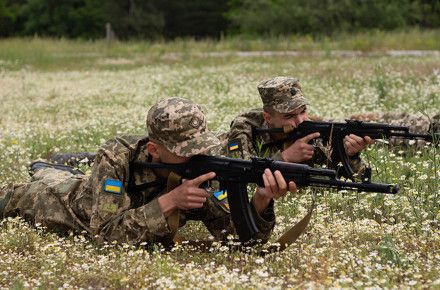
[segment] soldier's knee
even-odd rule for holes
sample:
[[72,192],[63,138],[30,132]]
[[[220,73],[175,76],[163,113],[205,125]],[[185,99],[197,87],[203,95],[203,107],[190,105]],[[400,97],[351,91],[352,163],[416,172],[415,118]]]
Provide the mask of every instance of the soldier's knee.
[[35,175],[38,171],[49,168],[53,168],[54,169],[68,172],[74,175],[78,175],[79,174],[84,175],[84,174],[81,170],[74,168],[70,166],[58,164],[53,164],[41,161],[36,161],[32,163],[31,162],[29,172],[31,176]]
[[8,186],[1,188],[0,189],[0,219],[3,219],[4,215],[4,212],[7,205],[12,196],[14,190],[14,186],[12,185],[8,185]]

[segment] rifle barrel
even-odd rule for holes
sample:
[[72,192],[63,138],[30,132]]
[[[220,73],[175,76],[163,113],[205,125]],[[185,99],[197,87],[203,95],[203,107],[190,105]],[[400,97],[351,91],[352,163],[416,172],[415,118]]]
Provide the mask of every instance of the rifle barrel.
[[399,190],[397,185],[385,184],[380,183],[362,182],[360,183],[348,181],[344,181],[336,179],[328,179],[330,180],[311,178],[310,181],[310,185],[312,186],[330,188],[334,188],[338,190],[351,190],[356,189],[360,192],[373,192],[389,194],[397,194]]

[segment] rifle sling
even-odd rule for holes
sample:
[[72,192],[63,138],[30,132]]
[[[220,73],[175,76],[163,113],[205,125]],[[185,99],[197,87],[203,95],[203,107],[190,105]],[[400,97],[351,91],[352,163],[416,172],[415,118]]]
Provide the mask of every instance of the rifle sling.
[[[280,237],[277,240],[274,244],[265,249],[255,252],[257,255],[264,256],[268,254],[284,251],[286,248],[297,240],[305,230],[310,221],[312,215],[315,207],[315,203],[314,201],[307,214],[298,222]],[[219,243],[222,245],[229,246],[230,250],[247,249],[242,247],[238,246],[234,242],[232,246],[226,242],[221,242],[210,240],[186,240],[182,239],[179,235],[175,235],[174,240],[175,244],[181,244],[196,248],[199,251],[208,253],[212,251],[212,247],[214,243]],[[239,240],[235,240],[235,242],[239,243]]]
[[315,203],[314,201],[307,214],[303,218],[280,237],[275,242],[280,245],[271,245],[268,249],[264,250],[267,251],[265,254],[276,252],[280,252],[284,250],[291,244],[295,242],[305,230],[310,221],[313,211],[315,207]]

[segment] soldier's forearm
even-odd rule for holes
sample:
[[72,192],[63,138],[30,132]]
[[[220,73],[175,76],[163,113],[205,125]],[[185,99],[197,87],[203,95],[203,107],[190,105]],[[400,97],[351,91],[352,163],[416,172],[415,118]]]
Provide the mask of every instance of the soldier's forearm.
[[258,187],[253,197],[252,198],[252,202],[256,211],[259,215],[261,215],[263,211],[267,208],[270,203],[272,199],[270,198],[268,198],[258,193]]
[[276,161],[285,161],[286,163],[287,159],[285,159],[285,158],[282,153],[283,152],[279,150],[271,156],[271,160],[272,159]]
[[176,206],[173,200],[171,195],[167,194],[164,194],[158,198],[158,202],[161,210],[164,216],[167,217],[171,215],[176,209]]

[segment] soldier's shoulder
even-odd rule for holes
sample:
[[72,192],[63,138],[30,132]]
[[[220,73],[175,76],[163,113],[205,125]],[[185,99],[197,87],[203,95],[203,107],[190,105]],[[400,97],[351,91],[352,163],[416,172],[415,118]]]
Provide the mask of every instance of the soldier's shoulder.
[[235,123],[247,123],[254,124],[257,126],[261,125],[264,121],[263,113],[263,109],[261,108],[256,108],[258,109],[253,109],[239,115],[232,121],[231,125]]
[[138,149],[140,145],[141,146],[148,142],[148,137],[144,135],[121,135],[108,140],[102,145],[98,151],[111,151],[116,153],[120,153],[134,151]]
[[254,108],[242,114],[242,116],[250,117],[251,118],[263,118],[263,109],[261,108]]

